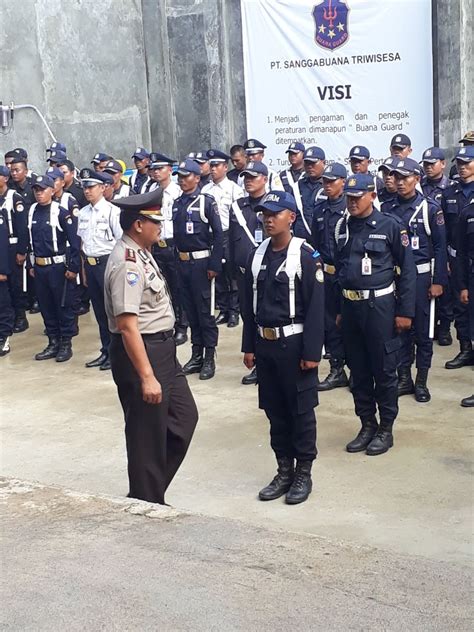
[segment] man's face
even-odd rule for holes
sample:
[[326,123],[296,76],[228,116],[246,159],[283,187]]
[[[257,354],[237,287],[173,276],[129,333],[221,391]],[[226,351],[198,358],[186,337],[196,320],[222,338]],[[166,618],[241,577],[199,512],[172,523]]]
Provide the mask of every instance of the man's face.
[[325,178],[323,177],[322,181],[323,185],[323,189],[326,196],[331,200],[339,198],[342,194],[344,189],[345,180],[343,178],[331,179]]
[[149,172],[151,179],[159,183],[160,185],[168,181],[171,175],[172,171],[172,167],[169,165],[164,165],[166,166],[156,167],[152,169],[149,169]]
[[390,192],[393,193],[397,191],[397,185],[395,179],[394,174],[390,172],[386,169],[382,169],[381,172],[385,188]]
[[13,182],[17,182],[22,183],[25,179],[27,175],[27,168],[25,163],[19,162],[17,163],[12,163],[10,171]]
[[456,160],[457,168],[460,179],[464,182],[470,182],[474,180],[474,160],[467,162]]
[[426,174],[429,179],[437,179],[441,177],[443,173],[445,166],[445,160],[438,160],[434,163],[430,162],[423,162],[423,168]]
[[148,218],[137,220],[136,225],[137,231],[141,233],[141,236],[147,248],[149,248],[158,241],[161,234],[161,222],[156,222]]
[[262,174],[256,176],[252,176],[248,174],[244,174],[244,185],[245,189],[251,197],[259,197],[264,195],[265,191],[266,185],[268,178]]
[[113,183],[105,183],[104,186],[104,196],[107,201],[112,201],[114,196],[114,192],[115,192]]
[[324,170],[325,166],[325,161],[319,160],[314,161],[304,160],[304,166],[306,174],[311,178],[316,179],[320,178]]
[[149,163],[149,158],[146,157],[141,159],[136,157],[134,159],[135,167],[138,171],[142,173],[145,172],[147,167]]
[[0,189],[4,189],[6,186],[7,188],[8,178],[2,175],[0,175]]
[[105,188],[103,184],[94,184],[91,186],[84,186],[84,195],[86,199],[90,204],[95,205],[104,195],[104,190]]
[[59,177],[54,179],[54,196],[58,197],[58,196],[62,195],[64,187],[64,180]]
[[69,187],[72,183],[74,178],[74,173],[66,166],[68,165],[60,165],[59,168],[62,172],[64,175],[64,183],[65,187]]
[[290,231],[290,228],[296,218],[296,214],[289,210],[283,210],[276,213],[265,210],[263,212],[263,221],[266,234],[270,237],[277,236]]
[[7,166],[10,171],[12,166],[13,157],[5,157],[4,162],[5,162],[5,166]]
[[207,162],[201,163],[200,164],[201,172],[201,176],[205,177],[209,175],[210,173],[210,167],[209,162],[205,161]]
[[108,160],[105,160],[95,164],[95,171],[97,172],[103,172],[108,162]]
[[34,195],[37,203],[41,205],[47,205],[51,203],[53,195],[53,190],[50,186],[44,189],[35,185],[33,188]]
[[249,155],[248,156],[249,159],[255,162],[259,162],[263,161],[264,156],[264,152],[262,151],[263,152],[253,153]]
[[295,152],[289,151],[291,152],[288,152],[288,160],[292,167],[297,170],[302,169],[304,165],[304,159],[303,161],[304,154],[305,153],[301,151]]
[[348,194],[346,198],[347,202],[347,208],[349,212],[352,217],[364,217],[370,214],[372,207],[373,202],[376,196],[376,192],[368,192],[359,197]]
[[200,179],[198,175],[192,173],[186,176],[178,174],[178,184],[184,193],[192,193],[197,187]]
[[121,184],[121,179],[122,175],[120,172],[114,173],[110,172],[109,175],[111,175],[113,179],[114,183],[114,188],[115,190],[119,189],[122,183]]
[[408,157],[412,150],[411,146],[402,147],[398,146],[391,146],[390,149],[390,155],[392,156],[396,156],[402,159]]
[[242,150],[231,155],[231,160],[234,167],[236,170],[241,171],[247,166],[248,160],[246,154]]
[[218,183],[222,181],[226,177],[227,171],[227,163],[215,163],[210,166],[211,177],[214,183]]
[[416,186],[420,179],[419,176],[411,175],[405,176],[396,172],[393,172],[395,178],[397,190],[398,195],[403,198],[407,199],[411,197],[415,194]]
[[351,158],[350,161],[351,171],[355,174],[360,173],[364,174],[368,172],[369,168],[369,159],[365,158],[361,160],[359,159]]

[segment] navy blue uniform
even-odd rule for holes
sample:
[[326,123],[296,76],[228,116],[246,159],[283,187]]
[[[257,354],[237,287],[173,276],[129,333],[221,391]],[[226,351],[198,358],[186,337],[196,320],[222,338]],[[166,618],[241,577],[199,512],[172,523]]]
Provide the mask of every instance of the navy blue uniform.
[[[36,291],[47,334],[51,338],[69,339],[76,333],[75,320],[72,304],[75,281],[65,279],[65,272],[69,270],[78,273],[80,265],[80,257],[79,253],[80,243],[77,233],[77,223],[72,215],[65,209],[54,203],[44,206],[37,204],[29,210],[29,224],[31,236],[30,246],[32,255],[32,263],[34,270]],[[66,262],[66,254],[67,242],[69,242],[69,256]],[[58,209],[57,220],[54,219],[54,207]]]
[[[281,268],[288,256],[288,248],[276,252],[272,251],[270,241],[263,259],[257,279],[257,307],[255,315],[253,308],[253,282],[252,265],[254,251],[250,256],[246,265],[245,279],[244,324],[243,331],[242,352],[255,354],[259,383],[259,407],[264,410],[270,422],[271,446],[278,458],[290,457],[303,461],[313,461],[316,457],[316,420],[313,408],[318,404],[317,384],[317,369],[301,370],[299,361],[304,360],[319,362],[324,338],[324,290],[322,261],[309,244],[302,244],[300,252],[300,275],[295,276],[295,318],[291,320],[289,308],[289,279]],[[278,340],[266,340],[258,333],[259,327],[279,329],[281,336]],[[293,323],[302,326],[303,332],[286,336],[280,329]]]
[[[212,196],[201,194],[197,188],[193,194],[182,194],[173,204],[173,225],[175,245],[178,252],[178,277],[185,311],[190,324],[192,344],[201,347],[216,348],[218,340],[218,332],[214,314],[211,314],[211,284],[207,275],[208,270],[218,273],[222,270],[223,244],[223,233],[216,202]],[[201,217],[200,207],[202,205],[204,221]],[[200,256],[205,251],[210,251],[206,256]]]
[[288,170],[290,173],[290,177],[292,178],[293,182],[297,182],[301,177],[305,170],[301,169],[296,170],[291,168],[287,170],[282,170],[279,175],[283,186],[285,191],[289,193],[294,196],[294,192],[292,184],[288,175]]
[[8,280],[12,272],[11,263],[11,259],[9,255],[9,243],[11,232],[9,228],[9,218],[6,210],[0,207],[0,275],[7,278],[0,279],[0,339],[1,343],[0,348],[1,352],[7,338],[12,335],[15,315],[8,285]]
[[437,180],[429,179],[426,175],[422,180],[420,184],[424,195],[428,198],[430,198],[436,202],[441,205],[441,201],[443,196],[443,192],[449,187],[452,186],[453,182],[451,179],[444,175]]
[[17,193],[10,190],[4,196],[0,195],[0,207],[4,208],[6,212],[8,233],[9,231],[8,248],[11,272],[9,276],[8,285],[11,296],[12,304],[16,315],[24,314],[24,310],[28,308],[28,296],[24,284],[23,273],[24,275],[24,265],[18,265],[16,261],[17,255],[26,255],[28,246],[28,230],[27,226],[28,214],[22,197]]
[[378,199],[381,205],[385,202],[390,202],[396,199],[397,197],[397,192],[390,192],[384,187],[381,188],[381,189],[377,191],[377,192]]
[[322,193],[322,179],[312,181],[305,173],[298,182],[298,186],[300,191],[304,220],[299,209],[293,227],[293,235],[310,241],[311,236],[310,233],[315,205],[321,199],[325,199]]
[[[390,428],[398,415],[398,379],[397,375],[398,353],[402,342],[394,327],[395,316],[411,318],[415,315],[416,272],[407,232],[397,219],[375,210],[366,218],[343,218],[337,227],[335,264],[339,283],[342,291],[368,291],[368,299],[359,294],[351,294],[341,299],[342,329],[346,361],[352,373],[353,382],[352,391],[356,414],[364,422],[374,419],[378,405],[381,425]],[[371,274],[362,274],[362,262],[365,255],[371,260]],[[396,295],[391,289],[395,281],[395,265],[401,269]],[[376,296],[374,291],[386,289],[387,293]]]
[[[447,283],[447,263],[446,236],[444,218],[441,207],[431,200],[427,200],[421,193],[417,192],[415,196],[408,201],[398,197],[394,202],[383,204],[383,210],[390,214],[398,217],[407,231],[412,246],[413,256],[417,268],[416,283],[416,305],[415,318],[410,332],[403,332],[403,345],[400,360],[400,367],[409,367],[413,364],[414,348],[416,344],[416,368],[421,369],[430,369],[433,350],[433,342],[429,336],[429,318],[430,308],[429,289],[432,283],[445,287]],[[427,216],[423,212],[423,200],[427,205]],[[434,273],[432,276],[430,263],[434,259]],[[431,232],[430,236],[427,231]]]
[[457,286],[459,291],[467,289],[469,293],[469,301],[468,306],[470,334],[471,340],[474,340],[474,196],[471,201],[461,212],[458,224],[457,255]]

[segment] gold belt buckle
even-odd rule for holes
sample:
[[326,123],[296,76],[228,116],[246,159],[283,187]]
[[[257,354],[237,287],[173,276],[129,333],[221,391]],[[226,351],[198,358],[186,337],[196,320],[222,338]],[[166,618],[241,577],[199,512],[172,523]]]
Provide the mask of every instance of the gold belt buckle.
[[263,330],[263,335],[264,339],[272,341],[274,341],[278,339],[277,330],[274,328],[264,327]]
[[346,290],[346,297],[350,300],[355,301],[360,300],[360,295],[358,291],[354,290]]
[[88,261],[89,265],[94,266],[96,265],[96,258],[92,257],[87,257],[87,263]]
[[46,262],[45,258],[41,257],[37,257],[36,259],[35,257],[35,263],[40,266],[44,266],[46,265],[45,260]]
[[187,252],[179,252],[179,256],[180,260],[185,261],[189,261],[190,259],[190,254]]
[[327,274],[334,275],[336,271],[335,266],[331,265],[326,265],[324,270]]
[[157,241],[159,248],[163,248],[167,247],[167,245],[166,240],[161,240],[161,239]]

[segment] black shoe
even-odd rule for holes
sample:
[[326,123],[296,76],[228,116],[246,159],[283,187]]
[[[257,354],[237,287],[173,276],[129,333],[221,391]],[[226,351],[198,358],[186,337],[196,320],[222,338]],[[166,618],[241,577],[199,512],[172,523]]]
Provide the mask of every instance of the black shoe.
[[58,352],[56,356],[56,362],[65,362],[69,360],[73,355],[72,348],[71,339],[65,339],[61,339]]
[[448,346],[452,345],[453,341],[451,334],[449,330],[443,330],[439,329],[437,338],[439,346]]
[[366,454],[371,456],[376,455],[382,454],[388,451],[393,445],[393,435],[391,429],[383,429],[381,426],[368,446],[366,450]]
[[343,366],[343,362],[339,360],[332,360],[330,364],[331,364],[330,373],[323,381],[318,383],[317,388],[318,391],[328,391],[337,388],[343,387],[347,387],[349,383],[348,379]]
[[213,378],[215,374],[215,348],[205,348],[205,354],[202,366],[199,377],[200,380],[207,380]]
[[102,371],[110,370],[111,369],[111,365],[109,357],[107,357],[105,361],[100,365],[99,370]]
[[0,337],[0,357],[2,357],[6,355],[10,352],[9,338],[8,336],[6,337]]
[[398,368],[398,397],[414,393],[414,384],[411,375],[411,366],[404,366]]
[[378,430],[378,424],[375,417],[371,419],[361,421],[362,427],[357,436],[350,442],[346,446],[346,451],[350,453],[354,453],[366,450],[367,447],[371,442]]
[[312,466],[312,461],[297,461],[294,479],[289,490],[286,495],[286,503],[292,505],[301,503],[307,500],[308,497],[312,490],[311,470]]
[[227,327],[231,328],[235,327],[239,325],[239,315],[236,313],[230,313],[228,320]]
[[187,342],[188,338],[186,331],[179,331],[179,330],[174,334],[174,338],[176,346],[179,346]]
[[415,395],[415,399],[417,402],[424,403],[431,401],[431,396],[427,386],[428,369],[418,369],[417,375],[416,377],[414,391]]
[[200,372],[202,368],[203,364],[203,351],[202,347],[196,345],[192,345],[192,355],[190,359],[183,367],[183,374],[187,375]]
[[258,384],[257,370],[255,366],[250,373],[242,378],[241,383],[244,385],[253,385]]
[[277,459],[278,467],[277,474],[269,484],[259,492],[259,499],[263,501],[273,500],[278,498],[287,493],[290,488],[294,478],[294,462],[293,458],[287,457],[282,457]]
[[90,368],[100,367],[107,359],[108,355],[102,352],[101,353],[98,357],[93,360],[86,363],[85,362],[85,367]]
[[331,358],[331,356],[330,352],[326,351],[325,352],[323,356],[323,359],[328,360],[332,359]]
[[229,314],[221,311],[218,315],[216,319],[216,324],[218,325],[227,323],[229,320]]
[[90,309],[90,307],[85,305],[81,305],[75,312],[77,316],[81,316],[86,314],[89,313]]
[[[464,407],[474,407],[474,394],[461,400],[461,406]],[[1,356],[1,352],[0,354]]]
[[32,304],[29,310],[30,315],[31,314],[35,314],[40,312],[40,309],[39,304],[37,300],[35,300]]
[[16,315],[14,324],[13,329],[13,333],[20,333],[25,331],[29,328],[29,324],[27,319],[25,310],[23,310]]
[[47,347],[41,352],[35,355],[35,360],[40,360],[38,361],[45,360],[54,358],[57,356],[59,349],[59,339],[55,337],[50,337]]
[[474,364],[474,353],[472,347],[472,343],[469,341],[460,341],[460,352],[456,355],[454,359],[445,363],[445,369],[454,369],[461,368],[464,366],[470,366]]

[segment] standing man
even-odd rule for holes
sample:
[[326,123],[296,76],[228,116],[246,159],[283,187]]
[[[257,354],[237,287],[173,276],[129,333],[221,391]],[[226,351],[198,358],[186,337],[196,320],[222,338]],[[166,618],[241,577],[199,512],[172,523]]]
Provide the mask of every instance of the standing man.
[[198,373],[201,380],[211,379],[215,373],[215,351],[218,340],[218,331],[214,314],[214,290],[215,278],[222,268],[223,244],[222,226],[214,198],[199,191],[200,170],[199,163],[186,158],[178,167],[178,182],[183,194],[175,201],[173,208],[173,219],[175,246],[178,252],[178,278],[184,306],[191,330],[192,356],[183,368],[184,374]]
[[100,152],[95,154],[91,162],[95,171],[100,173],[104,170],[107,164],[112,158],[108,155],[104,153]]
[[446,166],[445,155],[444,151],[438,147],[432,147],[425,150],[422,158],[423,168],[425,175],[421,181],[421,187],[423,194],[427,197],[432,199],[439,204],[441,204],[443,193],[445,189],[454,183],[443,173]]
[[227,178],[228,161],[231,157],[221,151],[212,149],[207,152],[211,173],[211,182],[202,188],[202,193],[210,195],[214,198],[217,204],[218,212],[221,221],[223,234],[223,268],[221,273],[217,276],[216,283],[217,300],[220,312],[216,320],[217,325],[226,323],[229,328],[237,326],[239,322],[239,307],[237,283],[233,272],[229,254],[229,224],[230,208],[235,201],[244,196],[242,188]]
[[64,191],[71,194],[77,201],[79,205],[79,209],[87,204],[82,187],[75,177],[76,170],[73,161],[67,160],[58,165],[58,168],[64,173]]
[[150,162],[150,154],[142,147],[137,147],[132,157],[134,161],[135,167],[130,177],[130,181],[129,181],[131,192],[135,194],[145,193],[147,185],[149,181],[148,167]]
[[173,337],[174,315],[166,283],[150,252],[152,245],[160,239],[161,205],[161,189],[150,194],[133,196],[117,201],[123,210],[119,219],[124,232],[110,255],[105,274],[105,303],[112,339],[110,349],[113,376],[125,417],[125,431],[128,461],[129,497],[165,505],[165,493],[185,457],[198,419],[197,409],[185,377],[176,356],[176,347]]
[[381,204],[395,200],[397,196],[397,187],[395,179],[392,173],[394,165],[398,162],[398,159],[393,157],[387,157],[377,170],[382,174],[383,187],[378,192],[378,199]]
[[[459,144],[463,146],[470,146],[474,145],[474,131],[467,131],[463,137],[463,138],[459,139]],[[449,174],[450,179],[454,180],[458,179],[458,173],[456,161],[456,157],[453,160],[454,163],[451,168]]]
[[67,156],[65,152],[58,150],[51,150],[47,159],[46,162],[48,162],[50,167],[54,167],[57,166],[66,160],[67,160]]
[[259,500],[274,500],[285,494],[287,504],[296,504],[306,501],[312,489],[311,470],[316,454],[316,422],[314,408],[317,404],[317,368],[320,361],[324,334],[324,277],[320,257],[304,240],[292,236],[291,227],[296,217],[296,203],[291,195],[283,191],[270,191],[256,208],[263,213],[265,229],[268,236],[250,256],[246,267],[245,278],[244,323],[242,345],[245,366],[250,369],[257,365],[259,392],[259,407],[264,410],[270,422],[271,446],[278,462],[278,471],[271,483],[259,492]]
[[95,316],[98,323],[101,343],[100,355],[84,365],[89,368],[99,367],[100,371],[110,369],[109,351],[110,337],[104,303],[104,276],[108,258],[114,247],[116,242],[122,235],[122,230],[120,226],[120,209],[104,199],[105,178],[102,174],[84,168],[81,172],[82,184],[88,204],[80,210],[78,220],[78,234],[81,239],[86,279]]
[[[244,146],[248,159],[254,162],[263,161],[264,157],[264,150],[266,149],[266,145],[256,139],[249,139],[245,141]],[[284,190],[282,181],[278,173],[273,169],[267,166],[268,168],[268,182],[267,186],[268,190]]]
[[320,201],[325,199],[323,190],[322,175],[325,168],[325,153],[320,147],[313,146],[306,149],[304,153],[304,164],[305,172],[298,182],[297,186],[294,191],[297,208],[297,214],[295,222],[293,226],[293,234],[308,241],[311,241],[311,227],[315,205]]
[[200,167],[200,176],[199,189],[202,190],[202,188],[211,182],[210,166],[206,155],[207,151],[201,151],[197,152],[192,152],[188,154],[187,158],[195,161]]
[[390,143],[390,155],[393,157],[397,157],[401,159],[407,158],[412,152],[411,141],[407,135],[403,134],[396,134],[392,139]]
[[246,167],[248,162],[248,158],[243,145],[233,145],[230,150],[230,157],[234,168],[227,173],[227,177],[238,185],[239,179],[243,171]]
[[[409,329],[415,312],[416,272],[407,231],[396,219],[378,211],[372,206],[376,196],[373,178],[366,174],[356,174],[346,179],[345,190],[349,216],[344,216],[337,224],[335,233],[336,247],[336,272],[342,292],[342,306],[338,320],[342,327],[346,361],[351,371],[353,382],[352,391],[356,415],[360,418],[362,427],[356,438],[347,444],[346,450],[351,453],[365,450],[368,455],[381,455],[393,446],[392,428],[398,413],[397,351],[401,348],[400,332]],[[395,266],[401,268],[395,297]],[[380,417],[380,425],[376,418],[377,406]]]
[[[11,245],[10,243],[11,239],[16,237],[15,230],[15,215],[9,213],[3,204],[0,207],[0,357],[7,355],[10,351],[10,347],[9,340],[13,332],[15,317],[15,313],[12,302],[12,298],[9,286],[9,280],[12,270],[12,261],[10,253]],[[0,166],[0,188],[4,179],[6,184],[9,172],[8,166]],[[2,197],[0,192],[0,202]]]
[[291,165],[289,169],[282,170],[279,175],[285,191],[286,191],[295,197],[295,189],[298,181],[304,172],[304,157],[305,145],[299,142],[292,142],[286,151],[288,156],[288,160]]
[[117,161],[112,159],[107,162],[103,171],[109,174],[113,177],[114,183],[113,190],[114,188],[114,193],[113,198],[114,200],[129,196],[130,194],[130,187],[126,184],[122,182],[123,168],[121,164]]

